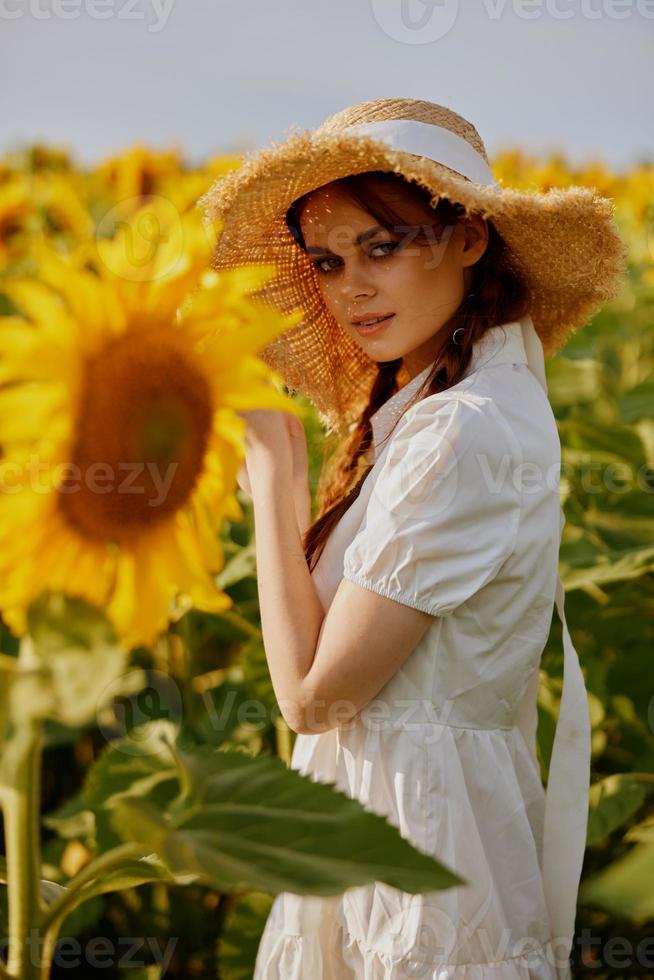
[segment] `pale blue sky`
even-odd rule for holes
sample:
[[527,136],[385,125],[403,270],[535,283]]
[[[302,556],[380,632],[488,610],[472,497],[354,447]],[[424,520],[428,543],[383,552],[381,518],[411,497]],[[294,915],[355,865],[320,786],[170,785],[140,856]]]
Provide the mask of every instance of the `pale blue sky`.
[[157,147],[179,145],[192,163],[214,152],[252,149],[283,138],[289,127],[311,128],[346,105],[368,99],[395,96],[425,98],[454,108],[477,126],[490,154],[514,143],[538,153],[561,148],[574,163],[597,155],[618,169],[654,156],[651,91],[654,44],[654,0],[443,0],[66,0],[0,0],[0,79],[6,99],[0,122],[0,149],[7,150],[36,139],[69,145],[81,163],[89,163],[140,140]]

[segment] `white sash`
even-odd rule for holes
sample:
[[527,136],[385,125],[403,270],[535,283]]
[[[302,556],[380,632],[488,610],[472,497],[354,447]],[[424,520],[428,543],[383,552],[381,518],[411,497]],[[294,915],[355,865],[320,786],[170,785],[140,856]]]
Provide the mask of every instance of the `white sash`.
[[386,143],[393,149],[427,157],[448,167],[478,184],[500,186],[494,179],[490,167],[482,155],[462,137],[439,125],[408,119],[393,119],[357,124],[344,128],[341,132],[373,137]]
[[[563,584],[558,576],[554,601],[562,627],[564,656],[562,696],[549,768],[544,821],[543,866],[544,891],[550,919],[559,977],[564,980],[571,976],[565,961],[571,950],[574,932],[578,890],[586,844],[591,748],[591,725],[587,693],[578,655],[572,643],[565,618]],[[520,320],[529,366],[547,393],[543,348],[530,315]],[[562,508],[560,514],[560,533],[565,522]]]

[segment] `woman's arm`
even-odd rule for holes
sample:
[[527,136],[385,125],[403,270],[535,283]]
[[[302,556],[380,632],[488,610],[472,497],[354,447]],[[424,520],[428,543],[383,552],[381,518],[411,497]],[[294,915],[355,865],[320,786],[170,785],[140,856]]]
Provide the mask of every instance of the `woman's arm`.
[[255,515],[257,572],[261,621],[266,655],[277,702],[290,728],[297,733],[316,734],[344,724],[368,703],[394,675],[413,650],[434,618],[430,615],[343,579],[326,616],[306,563],[295,512],[290,469],[271,452],[255,452],[249,459]]
[[344,579],[325,615],[304,555],[295,504],[309,497],[306,446],[301,423],[278,412],[263,411],[248,412],[249,430],[247,464],[254,508],[258,591],[265,651],[276,699],[287,723],[296,733],[315,734],[343,725],[367,704],[394,675],[414,649],[434,618],[430,614]]
[[324,611],[307,566],[301,536],[299,511],[304,507],[306,521],[311,517],[306,510],[306,501],[310,500],[308,486],[304,495],[293,476],[290,455],[281,448],[258,445],[249,451],[247,463],[254,509],[257,577],[260,609],[264,645],[275,696],[285,720],[295,732],[303,728],[305,710],[303,685],[313,662],[324,617]]
[[[293,493],[295,509],[295,514],[301,535],[304,535],[311,523],[312,518],[311,501],[311,496],[308,484],[304,487],[293,484]],[[237,478],[238,485],[251,499],[253,495],[246,461],[244,462],[239,471]]]
[[426,399],[412,410],[385,456],[361,525],[344,553],[342,579],[325,615],[304,558],[293,500],[293,487],[307,479],[294,471],[289,422],[282,422],[281,413],[259,412],[250,473],[254,491],[257,558],[265,648],[275,692],[286,720],[296,732],[316,733],[344,725],[379,693],[411,654],[436,617],[448,616],[491,582],[514,551],[521,520],[523,492],[519,473],[524,462],[522,450],[503,420],[462,400],[436,407]]

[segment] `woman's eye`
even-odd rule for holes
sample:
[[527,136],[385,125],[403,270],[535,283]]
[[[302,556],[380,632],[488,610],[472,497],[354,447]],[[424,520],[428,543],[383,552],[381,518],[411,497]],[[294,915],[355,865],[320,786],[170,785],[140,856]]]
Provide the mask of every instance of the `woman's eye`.
[[330,257],[320,259],[314,262],[313,264],[316,269],[322,272],[326,272],[330,270],[323,268],[323,263],[333,261],[338,261],[337,259]]
[[[389,255],[401,243],[393,241],[387,242],[379,242],[371,247],[368,255],[375,258],[380,258]],[[330,271],[334,267],[325,267],[324,263],[336,262],[340,262],[339,257],[327,257],[317,260],[312,264],[318,271],[326,273]],[[382,249],[381,253],[377,255],[372,254],[377,249]]]
[[383,242],[373,245],[371,249],[369,254],[371,254],[374,250],[379,248],[384,249],[388,249],[390,250],[381,254],[384,255],[388,255],[396,248],[399,243],[394,241],[388,242]]

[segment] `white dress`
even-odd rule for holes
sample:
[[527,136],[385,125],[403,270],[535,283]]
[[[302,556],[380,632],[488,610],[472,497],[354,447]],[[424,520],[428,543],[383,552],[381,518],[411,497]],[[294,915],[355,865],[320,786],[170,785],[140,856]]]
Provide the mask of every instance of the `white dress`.
[[342,578],[433,614],[433,623],[397,673],[349,723],[317,735],[297,735],[290,766],[318,781],[329,782],[394,824],[403,836],[467,880],[469,884],[414,896],[377,881],[328,898],[284,892],[275,898],[260,941],[253,980],[520,980],[570,977],[568,961],[585,839],[590,741],[588,702],[577,657],[564,625],[564,690],[545,798],[535,747],[540,657],[550,630],[554,601],[563,620],[563,593],[557,573],[562,516],[559,497],[560,441],[546,390],[540,342],[529,317],[492,328],[476,345],[465,379],[447,391],[426,397],[409,408],[385,442],[383,438],[430,368],[406,384],[373,416],[374,465],[358,497],[332,533],[312,576],[326,611]]

